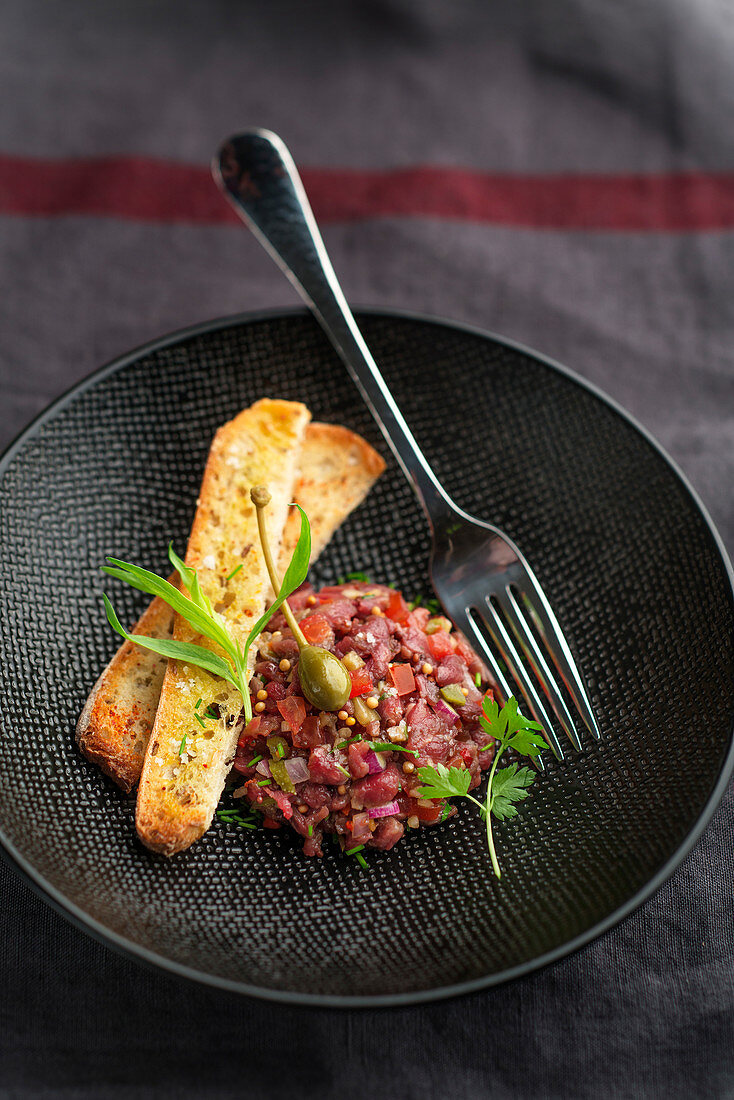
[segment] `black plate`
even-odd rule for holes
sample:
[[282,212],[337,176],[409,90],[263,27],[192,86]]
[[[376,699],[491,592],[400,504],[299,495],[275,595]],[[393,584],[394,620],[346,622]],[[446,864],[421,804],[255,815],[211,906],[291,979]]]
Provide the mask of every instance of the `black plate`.
[[[149,855],[134,837],[134,799],[125,797],[77,754],[72,733],[85,696],[117,642],[103,619],[101,561],[111,553],[165,572],[168,540],[184,548],[209,442],[216,427],[262,394],[304,400],[317,418],[348,424],[386,453],[378,431],[314,320],[302,313],[233,318],[181,332],[111,364],[69,393],[35,422],[7,452],[0,468],[0,605],[4,734],[0,755],[0,817],[6,851],[58,909],[110,945],[189,977],[260,996],[314,1005],[403,1004],[469,991],[517,976],[563,955],[613,925],[663,882],[699,836],[731,775],[734,678],[732,579],[726,557],[701,503],[657,445],[610,401],[559,367],[519,346],[466,328],[395,313],[362,315],[365,334],[433,467],[459,505],[507,530],[532,562],[578,655],[603,731],[603,740],[561,765],[551,761],[517,821],[496,829],[505,877],[494,880],[480,822],[471,805],[445,825],[412,834],[389,854],[370,853],[368,872],[330,849],[323,860],[305,860],[291,834],[242,832],[216,823],[201,842],[169,862]],[[407,484],[393,462],[367,501],[341,529],[314,571],[319,584],[357,567],[413,593],[426,586],[428,528]],[[143,596],[113,584],[115,603],[130,621],[144,605]]]

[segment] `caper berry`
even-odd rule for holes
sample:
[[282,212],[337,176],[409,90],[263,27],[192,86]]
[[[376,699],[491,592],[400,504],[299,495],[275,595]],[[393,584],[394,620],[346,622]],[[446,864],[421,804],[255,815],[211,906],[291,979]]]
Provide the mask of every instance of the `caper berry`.
[[322,647],[312,645],[308,645],[300,649],[298,668],[299,679],[304,696],[317,708],[324,711],[336,711],[343,707],[349,697],[351,689],[351,681],[347,671],[337,656]]

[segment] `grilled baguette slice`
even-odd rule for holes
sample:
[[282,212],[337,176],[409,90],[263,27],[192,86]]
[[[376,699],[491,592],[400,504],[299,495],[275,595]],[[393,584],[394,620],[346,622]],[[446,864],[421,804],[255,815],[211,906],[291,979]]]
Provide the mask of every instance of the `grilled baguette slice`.
[[[268,592],[267,571],[257,533],[256,512],[249,495],[252,485],[267,484],[272,497],[268,512],[268,527],[275,555],[279,554],[288,505],[292,498],[302,438],[311,413],[299,403],[263,399],[219,429],[212,443],[186,554],[186,564],[198,570],[202,590],[241,644],[264,609]],[[212,820],[236,747],[242,702],[239,692],[225,681],[183,661],[170,661],[165,674],[153,729],[146,751],[137,799],[136,826],[143,843],[166,856],[184,849],[204,833]],[[196,634],[186,621],[177,616],[173,638],[217,651],[214,643]]]
[[[117,651],[94,686],[78,722],[76,736],[81,752],[126,791],[131,791],[139,779],[167,665],[166,659],[126,641]],[[312,423],[307,426],[300,454],[294,497],[310,518],[312,537],[312,561],[316,560],[338,527],[361,502],[386,466],[383,459],[362,437],[339,425]],[[159,638],[171,638],[175,615],[162,599],[154,599],[135,626],[132,632]],[[297,509],[290,509],[284,532],[279,567],[282,576],[292,556],[300,531],[300,516]]]
[[[76,732],[77,743],[85,758],[96,764],[124,790],[129,793],[138,782],[167,666],[167,659],[126,640],[117,651],[94,685],[78,721]],[[159,638],[172,638],[175,614],[163,600],[156,598],[149,605],[133,629],[133,633]],[[179,578],[176,573],[168,579],[175,584]]]
[[[385,468],[385,461],[362,437],[342,426],[315,422],[308,426],[301,452],[295,500],[302,506],[310,521],[312,537],[312,560],[316,559],[341,524],[362,501]],[[283,539],[283,549],[279,569],[281,576],[293,553],[300,531],[300,516],[297,509],[291,509],[287,519]]]

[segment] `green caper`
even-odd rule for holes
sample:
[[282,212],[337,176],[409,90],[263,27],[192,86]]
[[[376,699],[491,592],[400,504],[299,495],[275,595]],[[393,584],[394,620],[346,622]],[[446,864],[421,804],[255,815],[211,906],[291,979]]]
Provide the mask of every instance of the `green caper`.
[[298,668],[299,678],[304,696],[317,708],[324,711],[335,711],[343,707],[350,695],[351,681],[347,671],[337,656],[322,647],[311,645],[307,645],[300,649]]

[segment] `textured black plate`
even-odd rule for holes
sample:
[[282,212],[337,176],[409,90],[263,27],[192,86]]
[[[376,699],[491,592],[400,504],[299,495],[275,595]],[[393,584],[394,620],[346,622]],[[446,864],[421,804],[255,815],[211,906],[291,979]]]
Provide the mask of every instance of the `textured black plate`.
[[[7,853],[63,912],[114,946],[188,976],[257,995],[327,1005],[406,1003],[478,988],[528,971],[582,944],[628,912],[662,882],[700,834],[731,774],[734,671],[732,584],[725,555],[700,504],[666,457],[621,411],[566,372],[531,352],[482,333],[413,317],[370,313],[362,317],[366,336],[436,472],[458,504],[508,531],[532,562],[578,655],[605,736],[583,754],[550,766],[514,824],[496,829],[505,877],[494,880],[477,812],[466,806],[451,823],[412,835],[389,854],[370,854],[368,872],[330,850],[323,860],[306,860],[288,833],[247,833],[215,824],[202,841],[170,862],[147,854],[134,837],[133,803],[77,754],[72,733],[86,694],[117,643],[102,612],[100,562],[110,552],[164,572],[166,543],[185,544],[208,444],[217,425],[263,394],[304,400],[317,418],[347,424],[387,450],[331,348],[310,316],[298,313],[215,322],[165,339],[105,368],[53,406],[9,449],[0,468],[0,606],[4,734],[0,757],[0,816]],[[320,584],[356,567],[412,592],[425,587],[428,538],[425,519],[393,462],[376,489],[337,535],[315,571]],[[114,602],[130,621],[145,603],[142,595],[118,587]]]

